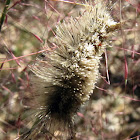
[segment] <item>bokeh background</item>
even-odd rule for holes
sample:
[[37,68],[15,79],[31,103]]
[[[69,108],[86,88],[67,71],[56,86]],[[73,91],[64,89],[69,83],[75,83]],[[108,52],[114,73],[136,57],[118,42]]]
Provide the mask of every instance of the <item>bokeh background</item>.
[[[105,0],[108,6],[111,14],[115,21],[119,22],[119,21],[123,22],[121,29],[117,31],[110,39],[111,48],[106,51],[101,61],[100,70],[101,75],[96,86],[97,86],[89,101],[81,107],[75,118],[76,139],[83,140],[140,140],[140,0],[111,0],[113,1]],[[11,0],[7,7],[7,8],[0,34],[0,140],[13,140],[19,137],[20,133],[24,128],[28,129],[29,126],[32,126],[32,119],[36,117],[30,113],[30,106],[25,105],[31,101],[28,98],[32,93],[30,78],[31,73],[29,67],[41,53],[45,51],[45,45],[47,44],[52,47],[51,41],[54,37],[55,28],[58,23],[68,19],[72,16],[77,17],[80,13],[81,5],[77,3],[81,3],[85,1],[72,0],[64,2],[57,0]],[[0,0],[0,22],[2,19],[3,11],[7,0]]]

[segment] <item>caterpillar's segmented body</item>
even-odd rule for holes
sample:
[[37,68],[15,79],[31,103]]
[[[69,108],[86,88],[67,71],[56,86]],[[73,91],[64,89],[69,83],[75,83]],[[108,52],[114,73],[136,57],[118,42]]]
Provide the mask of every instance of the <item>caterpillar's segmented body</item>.
[[[41,82],[36,84],[40,85],[38,90],[41,97],[37,97],[39,102],[38,104],[40,109],[39,116],[38,120],[36,124],[28,134],[26,138],[30,139],[30,138],[34,137],[36,132],[40,133],[41,132],[51,136],[57,136],[58,130],[62,135],[63,139],[67,139],[70,135],[73,136],[72,129],[73,131],[73,117],[84,102],[87,101],[92,93],[96,83],[99,76],[99,68],[101,56],[105,49],[105,48],[109,46],[107,38],[115,29],[119,27],[119,23],[114,22],[112,18],[107,10],[105,5],[97,1],[95,5],[86,3],[85,6],[85,10],[80,17],[76,18],[70,18],[69,21],[58,24],[56,28],[56,32],[55,43],[58,47],[53,51],[46,55],[46,60],[42,61],[41,60],[31,66],[32,72],[39,78]],[[62,134],[66,130],[68,134]]]

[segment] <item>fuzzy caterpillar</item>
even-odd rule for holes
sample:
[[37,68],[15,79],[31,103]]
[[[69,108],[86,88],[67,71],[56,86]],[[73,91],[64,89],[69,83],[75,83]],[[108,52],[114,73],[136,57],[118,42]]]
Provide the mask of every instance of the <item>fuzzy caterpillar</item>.
[[38,86],[36,92],[41,95],[37,98],[39,111],[37,119],[34,125],[28,133],[26,133],[26,136],[23,136],[23,139],[35,139],[36,136],[43,135],[44,133],[48,136],[52,137],[52,139],[63,139],[65,140],[69,138],[74,139],[73,119],[76,113],[82,104],[89,100],[90,95],[92,94],[99,76],[99,68],[101,56],[104,52],[107,47],[109,47],[109,43],[107,39],[112,33],[116,29],[120,27],[120,23],[114,22],[114,21],[107,10],[106,6],[100,1],[96,1],[96,3],[93,7],[93,3],[85,3],[85,11],[81,14],[83,15],[76,18],[71,17],[68,22],[59,23],[56,28],[56,35],[54,43],[58,46],[56,49],[48,54],[46,52],[44,60],[40,60],[31,66],[31,70],[36,76]]

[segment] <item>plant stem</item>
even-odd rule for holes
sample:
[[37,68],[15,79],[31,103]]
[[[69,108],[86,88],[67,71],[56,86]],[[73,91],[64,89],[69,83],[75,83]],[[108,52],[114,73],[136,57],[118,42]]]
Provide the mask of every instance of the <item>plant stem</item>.
[[2,14],[1,18],[0,19],[0,31],[1,33],[2,26],[6,16],[6,14],[8,10],[8,8],[10,4],[10,0],[6,0],[5,6],[3,11]]

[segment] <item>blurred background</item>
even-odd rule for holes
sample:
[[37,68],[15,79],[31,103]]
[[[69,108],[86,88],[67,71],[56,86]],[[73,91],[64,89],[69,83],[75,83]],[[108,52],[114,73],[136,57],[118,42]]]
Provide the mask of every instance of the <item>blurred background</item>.
[[[101,75],[96,86],[97,86],[89,101],[83,106],[81,108],[77,113],[75,125],[77,139],[82,140],[140,140],[140,0],[111,0],[113,1],[106,0],[107,5],[109,5],[110,13],[116,22],[123,21],[124,23],[119,31],[116,32],[112,38],[109,38],[113,48],[108,49],[101,60],[100,71]],[[37,56],[41,55],[41,53],[45,51],[46,42],[52,48],[51,40],[53,39],[56,25],[64,19],[67,20],[71,16],[75,17],[79,15],[81,7],[79,3],[83,3],[84,1],[73,0],[64,2],[57,0],[36,0],[32,1],[26,0],[0,0],[0,28],[1,26],[0,35],[0,140],[14,140],[18,137],[23,128],[28,128],[28,126],[32,126],[32,118],[29,112],[30,107],[25,105],[22,100],[29,103],[28,96],[32,94],[32,89],[30,86],[30,77],[31,73],[28,66],[34,63]]]

